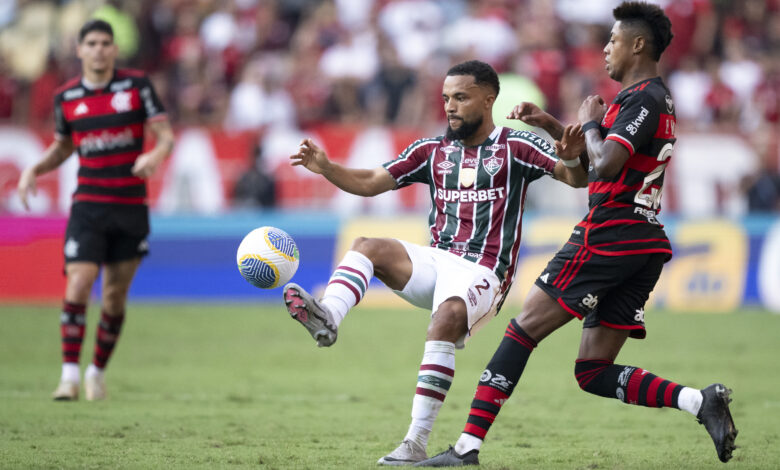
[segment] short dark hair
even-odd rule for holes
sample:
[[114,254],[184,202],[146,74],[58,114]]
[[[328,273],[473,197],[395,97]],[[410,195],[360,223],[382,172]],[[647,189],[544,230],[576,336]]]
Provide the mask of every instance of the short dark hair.
[[493,67],[486,63],[476,60],[465,61],[450,68],[447,73],[447,76],[468,75],[474,77],[476,85],[488,85],[494,89],[496,96],[498,95],[500,88],[498,76]]
[[98,19],[91,19],[84,24],[81,28],[79,32],[79,43],[81,43],[84,39],[87,34],[94,31],[98,31],[106,33],[113,38],[114,36],[113,30],[110,24],[104,20]]
[[650,35],[649,41],[652,46],[651,56],[653,60],[658,61],[661,55],[671,41],[673,37],[671,30],[671,22],[662,9],[656,5],[638,1],[625,1],[613,10],[613,15],[615,19],[630,27],[639,28]]

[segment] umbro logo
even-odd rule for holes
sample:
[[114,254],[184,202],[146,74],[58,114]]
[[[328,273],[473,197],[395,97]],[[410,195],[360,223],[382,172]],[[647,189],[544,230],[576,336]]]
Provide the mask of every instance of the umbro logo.
[[441,169],[446,170],[447,170],[455,166],[455,163],[452,162],[448,160],[440,162],[436,166]]
[[87,106],[84,102],[81,102],[75,109],[73,114],[77,116],[85,114],[89,112],[89,110]]

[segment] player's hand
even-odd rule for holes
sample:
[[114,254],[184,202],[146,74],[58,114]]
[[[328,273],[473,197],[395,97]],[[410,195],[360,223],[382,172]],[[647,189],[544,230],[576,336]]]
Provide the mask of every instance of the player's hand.
[[578,111],[578,119],[582,124],[592,121],[601,122],[605,114],[606,114],[607,106],[602,98],[598,95],[590,95],[582,103]]
[[543,128],[547,121],[548,114],[532,102],[521,102],[520,104],[515,106],[507,116],[508,119],[514,119],[519,120],[531,126]]
[[162,158],[159,157],[157,153],[151,152],[146,152],[137,157],[131,171],[134,176],[145,179],[151,177],[157,170],[162,162]]
[[316,174],[322,174],[327,168],[330,162],[325,152],[312,141],[312,139],[307,138],[301,142],[298,153],[290,156],[291,166],[302,166]]
[[564,128],[563,134],[561,140],[555,142],[555,146],[556,154],[562,159],[567,160],[578,159],[580,154],[584,152],[586,148],[584,132],[583,132],[579,123],[574,125],[569,125]]
[[33,167],[28,167],[21,173],[17,188],[17,192],[24,208],[29,211],[30,209],[28,201],[28,194],[34,195],[37,193],[36,178],[35,172]]

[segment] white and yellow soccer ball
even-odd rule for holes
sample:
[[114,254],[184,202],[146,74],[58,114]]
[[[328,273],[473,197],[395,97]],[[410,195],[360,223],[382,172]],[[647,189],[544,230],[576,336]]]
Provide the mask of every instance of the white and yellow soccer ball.
[[294,276],[299,264],[299,252],[296,244],[292,237],[282,230],[274,227],[265,226],[253,230],[244,237],[237,250],[237,262],[240,273],[248,282],[257,287],[265,289],[269,289],[284,285]]

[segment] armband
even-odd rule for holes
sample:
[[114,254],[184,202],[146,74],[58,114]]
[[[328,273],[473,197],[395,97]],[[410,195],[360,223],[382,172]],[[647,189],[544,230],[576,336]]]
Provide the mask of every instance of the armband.
[[582,125],[581,129],[582,129],[583,133],[586,133],[588,130],[593,129],[598,129],[600,128],[600,124],[596,121],[595,120],[591,120]]

